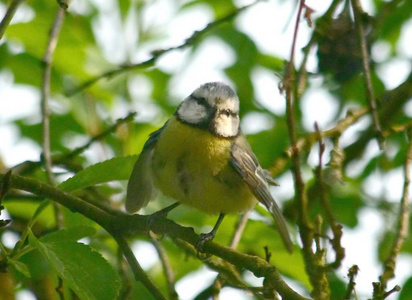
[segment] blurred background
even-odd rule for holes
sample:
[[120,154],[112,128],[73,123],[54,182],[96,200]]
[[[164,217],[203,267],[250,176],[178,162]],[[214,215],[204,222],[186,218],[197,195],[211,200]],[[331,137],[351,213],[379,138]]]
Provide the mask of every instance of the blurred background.
[[[279,0],[258,1],[228,0],[219,1],[138,0],[74,0],[69,3],[57,44],[51,69],[50,92],[50,118],[51,154],[56,161],[53,170],[59,183],[87,167],[114,157],[139,154],[150,133],[163,125],[183,99],[202,83],[221,80],[236,89],[241,102],[241,125],[263,167],[268,168],[280,184],[271,191],[283,208],[296,243],[300,243],[297,226],[297,211],[290,160],[285,153],[290,145],[286,122],[286,104],[283,90],[286,64],[289,60],[299,2]],[[348,282],[347,271],[355,264],[361,269],[355,280],[359,300],[372,297],[372,282],[378,281],[395,238],[405,178],[404,166],[409,142],[406,133],[411,124],[412,110],[412,1],[362,0],[362,18],[374,92],[377,98],[379,115],[385,137],[385,149],[379,148],[370,113],[361,110],[368,107],[361,53],[352,10],[348,1],[330,1],[306,1],[306,18],[300,17],[294,64],[298,80],[293,83],[296,104],[294,113],[298,138],[308,142],[302,149],[301,163],[309,204],[310,219],[320,215],[326,218],[319,199],[319,192],[314,170],[319,166],[319,146],[315,138],[310,138],[316,121],[321,131],[334,130],[339,121],[353,115],[358,116],[337,134],[326,136],[322,166],[328,173],[328,200],[337,222],[343,225],[342,245],[347,251],[340,267],[329,273],[333,299],[343,299]],[[55,2],[40,0],[22,2],[0,42],[0,171],[14,168],[16,173],[47,181],[40,163],[42,150],[41,102],[43,81],[43,60],[58,6]],[[252,213],[238,247],[239,251],[264,257],[263,246],[268,246],[272,254],[272,262],[295,290],[309,296],[310,286],[299,250],[290,257],[283,248],[266,212],[259,208]],[[213,283],[216,274],[165,237],[162,241],[176,274],[176,289],[180,299],[193,299]],[[17,193],[10,193],[4,200],[1,218],[14,221],[0,230],[1,242],[6,249],[12,249],[20,238],[22,230],[41,200]],[[408,236],[397,261],[395,276],[388,286],[401,285],[404,289],[389,299],[412,299],[412,241]],[[140,263],[157,284],[166,289],[158,253],[148,237],[137,237],[133,249]],[[213,225],[216,218],[186,207],[179,207],[168,216],[177,223],[195,228],[196,233],[207,232]],[[93,191],[82,191],[83,195],[103,199],[113,207],[123,210],[126,181],[121,180],[96,187]],[[17,299],[39,299],[40,292],[19,269],[9,273],[14,283],[13,290]],[[102,230],[96,237],[81,240],[101,253],[112,265],[120,265],[113,242]],[[125,299],[151,299],[144,287],[134,282],[126,267],[124,277],[131,280],[130,289],[122,294]],[[230,216],[223,224],[215,241],[227,245],[239,216]],[[52,214],[45,211],[37,222],[35,233],[41,235],[52,230],[55,225]],[[220,294],[221,299],[256,299],[252,294],[226,286]],[[146,214],[152,213],[173,202],[162,197],[140,212]],[[46,267],[30,277],[40,284],[55,273]],[[58,161],[109,128],[113,128],[69,159]],[[91,221],[67,215],[64,220],[64,227]],[[262,281],[245,271],[243,277],[248,284],[258,286]],[[5,14],[12,1],[0,0],[0,17]],[[334,252],[324,238],[328,261],[334,261]],[[32,256],[20,258],[32,271]],[[332,236],[331,230],[324,223],[323,234]],[[133,112],[137,113],[113,127],[118,119],[125,118]]]

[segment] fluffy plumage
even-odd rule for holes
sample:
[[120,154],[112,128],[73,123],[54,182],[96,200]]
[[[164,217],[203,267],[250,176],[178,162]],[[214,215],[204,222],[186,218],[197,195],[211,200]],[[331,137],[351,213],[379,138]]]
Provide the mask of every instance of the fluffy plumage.
[[137,211],[155,197],[158,189],[164,194],[176,200],[181,203],[189,205],[207,213],[216,214],[221,214],[242,212],[251,209],[259,201],[267,208],[274,218],[286,248],[291,251],[292,245],[284,219],[279,208],[270,193],[268,183],[273,183],[267,172],[261,168],[246,139],[240,129],[239,114],[239,99],[233,90],[223,83],[213,82],[202,85],[183,101],[172,118],[160,129],[152,134],[146,143],[140,156],[136,163],[129,181],[127,193],[126,208],[129,212]]

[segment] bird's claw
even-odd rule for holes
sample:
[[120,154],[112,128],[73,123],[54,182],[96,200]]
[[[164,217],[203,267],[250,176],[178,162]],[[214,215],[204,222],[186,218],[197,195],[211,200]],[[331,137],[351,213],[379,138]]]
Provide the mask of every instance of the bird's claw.
[[197,251],[201,252],[205,252],[204,249],[205,244],[208,242],[213,240],[215,236],[215,233],[213,232],[208,232],[210,233],[202,234],[200,235],[197,242],[195,248],[196,246]]

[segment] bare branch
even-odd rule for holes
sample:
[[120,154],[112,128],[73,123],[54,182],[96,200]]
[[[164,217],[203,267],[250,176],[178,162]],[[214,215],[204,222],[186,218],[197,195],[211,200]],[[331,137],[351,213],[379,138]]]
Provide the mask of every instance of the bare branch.
[[[386,120],[382,124],[385,129],[389,127],[394,123],[393,120],[398,117],[403,108],[405,104],[412,96],[412,73],[410,73],[405,81],[396,87],[391,90],[385,92],[380,98],[382,104],[382,108],[380,109],[379,114],[380,120]],[[361,156],[367,144],[376,134],[376,129],[370,128],[363,133],[357,140],[357,141],[345,148],[346,158],[345,164]]]
[[351,299],[351,296],[354,291],[355,293],[355,297],[357,300],[355,286],[356,286],[355,279],[359,271],[359,267],[357,265],[353,265],[349,270],[348,272],[349,282],[347,288],[346,294],[344,299],[347,300]]
[[381,151],[384,147],[384,143],[383,134],[378,115],[377,108],[376,100],[375,96],[371,77],[370,60],[366,38],[365,30],[363,21],[363,17],[365,14],[362,8],[361,4],[359,0],[351,0],[352,5],[355,18],[355,26],[356,26],[361,49],[363,69],[366,88],[367,97],[369,104],[378,140]]
[[[291,146],[284,151],[284,156],[277,158],[273,165],[269,170],[274,177],[284,170],[286,165],[291,157],[292,157],[293,151],[301,152],[310,150],[317,140],[316,133],[310,133],[297,140],[294,148]],[[338,122],[336,126],[328,130],[321,133],[322,138],[327,137],[334,138],[339,136],[349,127],[353,125],[363,116],[368,112],[368,108],[359,108],[359,109],[348,112],[346,117]]]
[[159,241],[156,235],[151,231],[149,231],[149,235],[154,246],[159,256],[160,260],[162,264],[166,279],[169,292],[169,299],[173,300],[174,299],[178,299],[178,295],[175,289],[175,275],[169,259],[167,255],[166,251],[162,245]]
[[388,280],[394,277],[395,273],[396,261],[401,249],[405,239],[408,235],[409,223],[409,189],[411,178],[410,170],[412,166],[412,130],[409,130],[408,133],[409,145],[404,165],[404,181],[402,199],[401,197],[398,219],[398,226],[396,236],[391,252],[389,256],[386,260],[384,264],[384,269],[383,273],[380,277],[381,289],[386,290]]
[[24,0],[13,0],[6,12],[6,13],[2,20],[0,24],[0,40],[1,40],[4,34],[6,29],[10,23],[15,13]]
[[100,133],[94,136],[86,143],[82,146],[79,147],[75,149],[69,153],[60,157],[53,157],[53,163],[60,163],[71,159],[79,155],[86,150],[94,143],[100,140],[101,140],[110,134],[116,131],[119,126],[125,123],[132,121],[136,115],[136,112],[130,112],[126,117],[116,120],[116,123],[112,125]]
[[230,243],[229,246],[230,248],[235,249],[236,249],[240,241],[242,235],[246,226],[250,212],[251,211],[246,211],[248,212],[244,212],[239,218],[238,222],[237,222],[235,230]]
[[329,265],[332,268],[338,268],[341,264],[342,261],[345,256],[345,249],[341,246],[342,230],[342,226],[336,222],[336,220],[332,212],[326,193],[327,193],[323,176],[323,164],[322,159],[325,148],[325,146],[322,142],[321,133],[316,122],[315,124],[315,129],[318,136],[319,146],[319,164],[316,170],[316,175],[319,189],[320,201],[322,206],[324,210],[329,224],[332,230],[333,234],[333,239],[331,240],[332,246],[335,251],[335,261]]
[[111,233],[118,244],[125,257],[128,262],[131,269],[135,277],[136,281],[140,281],[151,293],[156,299],[162,299],[166,300],[167,299],[161,292],[157,287],[151,280],[141,266],[137,260],[128,244],[124,237],[120,235]]
[[[229,242],[229,247],[233,249],[236,249],[240,241],[242,235],[247,223],[249,214],[250,214],[250,210],[242,214],[239,218],[237,223],[230,244]],[[221,274],[220,272],[210,287],[206,288],[204,292],[200,293],[202,295],[208,292],[213,293],[213,297],[217,296],[220,292],[223,287],[226,286],[226,282],[225,277],[227,276],[222,276],[222,272]]]
[[312,292],[313,298],[321,300],[330,298],[330,292],[329,283],[325,273],[324,260],[325,253],[319,249],[315,255],[312,248],[314,237],[314,229],[309,219],[307,196],[305,192],[305,184],[303,180],[301,172],[300,157],[299,151],[297,146],[296,127],[294,116],[294,105],[298,100],[298,92],[293,87],[296,80],[294,68],[294,60],[296,43],[302,11],[305,5],[305,0],[300,0],[295,26],[289,62],[287,67],[284,86],[286,97],[286,111],[287,125],[290,142],[292,165],[292,170],[294,178],[295,194],[295,199],[298,208],[298,223],[300,231],[300,236],[303,246],[302,250],[306,269],[313,288]]
[[102,79],[108,79],[128,71],[143,69],[151,67],[156,63],[159,58],[165,54],[174,50],[184,49],[185,48],[193,45],[199,41],[205,34],[209,32],[216,27],[230,20],[235,17],[241,12],[246,9],[254,5],[260,1],[258,0],[253,3],[239,8],[225,16],[208,24],[205,28],[199,31],[195,31],[185,42],[177,46],[172,47],[165,49],[153,51],[153,55],[151,58],[139,63],[133,64],[124,65],[117,68],[113,70],[109,71],[90,79],[83,83],[73,89],[66,92],[66,96],[71,96],[80,92],[81,91],[86,89]]
[[[52,165],[63,165],[71,170],[78,171],[83,169],[76,165],[76,167],[70,160],[79,155],[90,147],[94,143],[103,139],[110,134],[116,131],[118,127],[125,123],[130,122],[136,116],[136,112],[130,112],[126,117],[116,120],[116,123],[112,125],[100,133],[90,138],[90,140],[83,145],[77,148],[66,154],[58,154],[52,156]],[[40,167],[40,162],[32,161],[26,161],[13,167],[13,172],[21,175],[25,175],[30,174],[34,170]]]
[[63,8],[59,7],[53,24],[50,32],[50,36],[42,62],[44,67],[43,74],[43,80],[41,92],[42,124],[43,131],[42,134],[42,142],[43,150],[42,157],[48,180],[52,184],[56,183],[52,170],[52,164],[50,144],[50,110],[49,105],[50,89],[51,67],[53,57],[57,44],[60,31],[62,26],[66,11]]

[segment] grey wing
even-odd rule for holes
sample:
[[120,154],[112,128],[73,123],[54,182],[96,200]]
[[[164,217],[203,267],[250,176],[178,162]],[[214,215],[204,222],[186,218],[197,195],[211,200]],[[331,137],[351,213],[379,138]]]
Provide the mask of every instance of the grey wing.
[[135,212],[147,205],[149,201],[154,199],[157,195],[158,191],[154,185],[150,166],[154,150],[154,147],[163,129],[167,125],[165,124],[162,128],[152,133],[145,144],[141,153],[136,163],[135,164],[128,183],[126,201],[126,210],[131,213]]
[[285,246],[289,252],[292,252],[293,247],[285,221],[280,209],[270,193],[268,182],[272,184],[275,183],[267,171],[262,169],[256,157],[253,153],[247,141],[243,135],[240,135],[234,142],[231,149],[231,164],[240,175],[251,191],[261,204],[262,203],[272,215],[274,219]]

